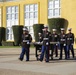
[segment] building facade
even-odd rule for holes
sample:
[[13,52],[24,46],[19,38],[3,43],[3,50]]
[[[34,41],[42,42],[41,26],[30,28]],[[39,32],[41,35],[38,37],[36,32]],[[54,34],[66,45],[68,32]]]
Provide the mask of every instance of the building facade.
[[[13,24],[14,25],[22,25],[27,26],[30,32],[30,33],[34,39],[33,30],[33,24],[37,23],[48,24],[48,19],[51,18],[59,18],[57,17],[66,18],[64,19],[68,20],[68,27],[71,27],[72,29],[72,31],[75,35],[76,36],[75,32],[76,33],[75,27],[76,29],[75,23],[76,25],[76,19],[75,21],[76,16],[75,18],[76,14],[75,12],[76,10],[75,8],[76,4],[76,0],[71,1],[73,0],[0,0],[0,27],[6,27],[6,40],[9,41],[14,41],[12,29]],[[75,45],[76,47],[76,44]]]

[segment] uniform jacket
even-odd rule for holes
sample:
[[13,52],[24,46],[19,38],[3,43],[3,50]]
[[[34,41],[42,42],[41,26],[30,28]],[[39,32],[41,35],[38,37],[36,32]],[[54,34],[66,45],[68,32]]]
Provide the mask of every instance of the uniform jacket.
[[49,36],[51,33],[47,31],[48,32],[43,32],[42,36],[43,44],[44,45],[49,45],[50,40],[49,42]]
[[30,44],[32,40],[32,38],[30,34],[26,34],[24,35],[23,33],[22,38],[22,47],[30,47]]
[[67,44],[70,45],[70,44],[74,44],[74,34],[72,33],[68,33],[67,36]]
[[59,38],[58,34],[57,33],[55,34],[51,34],[50,41],[53,42],[58,42]]
[[62,34],[59,34],[59,40],[60,44],[66,44],[67,40],[66,42],[67,38],[65,32],[64,34],[60,33]]
[[38,38],[39,42],[42,42],[43,40],[42,33]]

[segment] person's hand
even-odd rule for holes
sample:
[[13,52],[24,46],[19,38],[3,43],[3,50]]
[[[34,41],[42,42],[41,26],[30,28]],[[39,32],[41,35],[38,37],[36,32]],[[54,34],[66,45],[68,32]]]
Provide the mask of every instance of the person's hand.
[[45,44],[48,45],[48,42]]
[[63,45],[66,46],[66,44]]
[[58,45],[57,43],[56,46]]
[[30,44],[28,41],[27,44]]

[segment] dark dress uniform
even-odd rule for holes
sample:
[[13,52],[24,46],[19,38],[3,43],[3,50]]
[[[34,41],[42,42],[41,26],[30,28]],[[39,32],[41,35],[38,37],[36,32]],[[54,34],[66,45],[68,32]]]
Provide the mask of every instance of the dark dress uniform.
[[67,36],[67,50],[68,54],[67,57],[70,58],[70,49],[73,57],[74,59],[74,50],[73,46],[74,42],[74,34],[72,33],[68,33]]
[[66,47],[66,34],[64,32],[62,35],[62,32],[59,36],[60,48],[60,58],[58,59],[62,59],[62,56],[63,54],[62,53],[64,48],[65,55],[65,59],[67,59],[67,54],[66,50],[67,52]]
[[42,33],[39,33],[38,39],[40,43],[41,42],[43,41]]
[[20,55],[20,58],[18,58],[22,61],[24,59],[24,55],[26,52],[26,61],[29,61],[29,52],[30,44],[32,40],[32,38],[30,34],[23,34],[22,37],[22,51]]
[[[56,58],[58,55],[58,48],[57,50],[58,44],[51,44],[51,59],[53,59],[53,53],[55,49]],[[50,42],[58,42],[58,34],[56,32],[55,34],[51,34]]]
[[49,62],[49,36],[50,32],[46,31],[46,33],[44,30],[42,37],[43,41],[41,53],[40,57],[40,61],[43,61],[44,55],[45,53],[45,56],[46,60],[44,61]]

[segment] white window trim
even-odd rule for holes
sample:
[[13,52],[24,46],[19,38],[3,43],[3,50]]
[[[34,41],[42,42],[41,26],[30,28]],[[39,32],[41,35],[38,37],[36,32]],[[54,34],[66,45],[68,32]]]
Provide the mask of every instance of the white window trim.
[[[14,41],[13,32],[12,28],[14,22],[14,25],[18,25],[16,23],[17,20],[18,22],[18,17],[16,20],[16,14],[20,14],[19,13],[18,9],[16,12],[16,7],[19,8],[18,6],[8,6],[10,7],[6,7],[7,13],[6,12],[6,16],[9,15],[10,15],[11,18],[9,19],[6,18],[6,22],[10,21],[9,22],[9,25],[6,25],[7,30],[9,28],[11,31],[12,29],[12,31],[7,33],[7,31],[6,32],[6,40],[9,41]],[[7,9],[10,8],[11,11],[9,13]],[[14,11],[13,9],[14,12],[12,12],[12,7],[14,7]],[[15,16],[12,16],[13,15]],[[10,37],[10,38],[9,39],[9,37]]]
[[[49,8],[49,1],[51,0],[48,0],[48,19],[51,18],[60,18],[61,16],[61,9],[60,4],[60,0],[58,0],[59,2],[59,7],[55,8],[55,4],[54,6],[55,2],[55,0],[53,0],[53,8]],[[49,10],[53,10],[53,15],[54,13],[54,9],[59,9],[60,11],[60,15],[58,16],[53,16],[55,15],[49,16]]]

